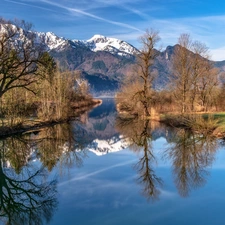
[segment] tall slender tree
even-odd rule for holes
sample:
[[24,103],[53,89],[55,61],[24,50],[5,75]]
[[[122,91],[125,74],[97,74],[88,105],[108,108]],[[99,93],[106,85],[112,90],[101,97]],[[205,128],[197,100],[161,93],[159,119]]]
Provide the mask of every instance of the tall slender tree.
[[173,59],[173,70],[174,72],[172,78],[172,83],[175,89],[175,98],[178,103],[181,107],[181,112],[184,113],[188,110],[189,100],[189,95],[191,87],[192,80],[191,79],[191,61],[189,49],[191,48],[191,40],[190,35],[186,34],[181,34],[181,35],[178,40],[178,44],[175,49],[175,53]]
[[151,102],[151,98],[150,94],[155,76],[155,74],[151,71],[151,67],[153,66],[155,58],[158,56],[158,51],[155,50],[156,45],[160,39],[158,32],[152,29],[149,31],[148,29],[146,32],[143,36],[140,37],[141,45],[142,43],[142,48],[140,54],[137,55],[137,72],[138,76],[142,79],[143,84],[143,88],[141,92],[137,93],[140,97],[140,100],[143,105],[145,112],[145,116],[150,116],[149,107]]
[[130,78],[126,80],[122,86],[117,98],[121,109],[131,112],[136,111],[140,107],[143,115],[143,110],[145,116],[150,117],[151,98],[152,100],[151,95],[153,83],[155,77],[155,73],[151,70],[155,60],[159,52],[155,48],[160,39],[158,32],[152,29],[146,31],[144,35],[140,37],[140,41],[142,45],[142,49],[140,51],[136,56],[136,62],[135,67],[133,73],[128,77]]

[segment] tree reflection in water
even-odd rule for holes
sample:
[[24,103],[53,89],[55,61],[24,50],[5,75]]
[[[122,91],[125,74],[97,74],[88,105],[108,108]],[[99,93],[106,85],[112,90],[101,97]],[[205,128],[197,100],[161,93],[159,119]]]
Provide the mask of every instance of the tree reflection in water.
[[[43,129],[32,134],[20,137],[8,138],[0,141],[0,217],[7,224],[42,224],[46,221],[50,221],[57,205],[56,194],[56,180],[49,181],[48,176],[48,172],[58,165],[62,168],[65,166],[70,167],[75,164],[78,166],[82,165],[83,159],[86,155],[85,148],[87,144],[83,139],[90,134],[82,131],[79,138],[78,130],[75,135],[71,124],[63,124]],[[176,185],[181,196],[187,196],[191,189],[204,185],[208,174],[207,167],[212,164],[217,147],[217,140],[210,137],[191,133],[181,129],[173,131],[169,128],[158,128],[149,120],[121,118],[116,118],[116,128],[126,139],[129,142],[131,151],[137,152],[140,157],[138,163],[134,166],[138,173],[138,182],[142,185],[143,193],[149,200],[154,200],[159,197],[162,180],[155,172],[153,168],[156,159],[153,153],[152,145],[152,141],[161,136],[164,130],[164,136],[172,146],[162,153],[165,159],[171,161]],[[38,163],[31,163],[31,158],[40,160]],[[42,168],[32,167],[39,164]]]
[[171,127],[165,127],[163,128],[155,127],[150,120],[142,120],[135,118],[134,119],[128,118],[120,118],[118,117],[116,121],[116,127],[125,138],[127,138],[130,144],[130,149],[141,154],[139,161],[135,167],[139,174],[138,180],[143,186],[143,192],[149,199],[156,199],[160,194],[159,188],[162,184],[162,179],[157,176],[153,169],[153,164],[155,160],[152,147],[152,142],[153,138],[151,134],[164,131],[167,135],[164,136],[170,144],[170,147],[162,154],[162,158],[172,163],[174,179],[174,181],[180,195],[186,197],[192,189],[203,186],[206,182],[207,176],[209,172],[207,170],[213,162],[215,153],[218,147],[218,143],[217,139],[210,136],[205,136],[201,134],[191,133],[189,131],[182,129],[171,129]]
[[152,144],[150,120],[130,119],[123,118],[123,119],[118,117],[116,121],[116,127],[125,138],[127,138],[129,143],[130,143],[130,147],[133,151],[137,152],[141,155],[138,162],[135,166],[135,168],[138,172],[139,176],[138,181],[143,187],[143,193],[148,199],[153,200],[157,199],[160,193],[159,188],[162,184],[162,180],[155,173],[152,167],[155,159],[152,150]]
[[[85,146],[80,142],[76,139],[76,135],[74,135],[71,124],[69,123],[65,123],[63,124],[59,124],[39,131],[37,135],[33,139],[36,143],[40,159],[43,164],[43,166],[47,167],[50,172],[57,164],[62,167],[61,168],[62,171],[65,166],[70,167],[74,165],[74,164],[78,167],[82,166],[83,160],[86,156],[86,152],[84,150]],[[80,122],[75,122],[78,123]]]
[[202,186],[206,183],[206,179],[208,174],[207,168],[213,163],[215,153],[218,147],[218,141],[214,138],[210,136],[204,136],[201,134],[195,134],[190,132],[183,129],[178,129],[173,132],[172,146],[166,150],[166,155],[168,159],[172,161],[173,171],[175,183],[179,192],[181,196],[188,196],[191,189],[196,188]]
[[[0,141],[0,219],[4,221],[5,224],[25,224],[34,225],[44,224],[50,221],[57,206],[57,184],[56,179],[49,181],[48,176],[51,170],[59,164],[60,171],[62,171],[64,166],[70,167],[73,165],[80,166],[85,153],[81,151],[84,147],[76,141],[76,137],[74,137],[70,124],[62,124],[51,127],[45,128],[31,134],[15,137],[10,137]],[[36,160],[39,159],[39,162],[33,163],[32,159]]]
[[4,224],[26,224],[33,225],[31,224],[39,225],[50,221],[57,205],[56,193],[56,180],[48,181],[47,178],[47,172],[43,167],[36,169],[27,162],[31,152],[31,147],[26,140],[12,138],[8,138],[0,142],[1,146],[0,153],[0,219],[6,223]]

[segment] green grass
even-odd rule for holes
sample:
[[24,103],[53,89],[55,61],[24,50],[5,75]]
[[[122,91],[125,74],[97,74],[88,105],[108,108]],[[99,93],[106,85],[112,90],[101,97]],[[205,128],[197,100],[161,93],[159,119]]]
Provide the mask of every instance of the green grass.
[[165,115],[165,114],[161,115],[161,121],[171,126],[178,127],[182,127],[186,129],[192,130],[192,131],[204,134],[210,134],[214,136],[221,137],[225,137],[225,112],[216,112],[216,113],[190,114],[183,115],[181,114],[169,114]]
[[219,121],[218,122],[219,126],[224,128],[225,131],[225,112],[217,112],[215,113],[205,113],[203,114],[203,118],[207,118],[206,119],[210,116],[215,119]]

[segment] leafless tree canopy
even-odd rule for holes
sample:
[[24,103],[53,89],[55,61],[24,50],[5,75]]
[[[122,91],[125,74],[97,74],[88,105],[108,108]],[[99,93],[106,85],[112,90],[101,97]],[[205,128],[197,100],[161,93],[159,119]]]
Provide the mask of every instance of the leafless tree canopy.
[[180,105],[180,111],[183,113],[193,111],[207,111],[208,107],[213,101],[213,92],[215,88],[218,84],[217,75],[218,77],[218,70],[216,70],[210,62],[209,59],[208,49],[205,44],[198,41],[193,41],[189,34],[181,34],[178,40],[178,45],[176,46],[175,53],[173,59],[173,73],[172,77],[171,82],[173,86],[174,94],[177,104]]
[[[30,31],[31,25],[26,23],[23,21],[17,21],[17,25],[5,20],[1,19],[0,24],[0,97],[2,97],[8,90],[16,88],[23,88],[29,91],[35,92],[29,87],[34,83],[38,81],[39,77],[38,70],[40,65],[44,65],[44,67],[48,67],[47,64],[50,61],[46,61],[46,54],[43,59],[44,49],[42,43],[38,42],[35,33]],[[49,60],[50,58],[53,65],[53,61],[49,55]]]

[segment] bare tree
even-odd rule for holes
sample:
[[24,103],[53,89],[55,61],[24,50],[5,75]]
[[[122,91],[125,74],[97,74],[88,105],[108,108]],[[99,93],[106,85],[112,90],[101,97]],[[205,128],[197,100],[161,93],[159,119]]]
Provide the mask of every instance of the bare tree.
[[195,111],[199,109],[203,109],[206,110],[212,99],[213,92],[218,84],[217,79],[218,71],[214,68],[212,63],[209,60],[209,56],[208,49],[205,44],[198,41],[192,41],[189,34],[181,34],[176,47],[175,52],[173,59],[173,75],[171,80],[173,84],[176,101],[179,106],[181,106],[181,112],[184,113],[190,111]]
[[205,44],[198,41],[194,41],[191,46],[191,49],[194,54],[193,54],[191,58],[192,70],[192,77],[191,75],[192,84],[190,97],[191,109],[193,111],[195,111],[195,105],[199,103],[198,98],[199,88],[201,84],[201,78],[204,77],[210,65],[208,60],[209,56],[208,53],[208,49]]
[[218,68],[213,68],[212,65],[208,64],[205,68],[206,69],[204,74],[200,77],[199,92],[199,96],[200,104],[202,108],[204,111],[208,111],[209,107],[213,105],[213,103],[218,95],[218,93],[217,88],[219,83],[218,80],[218,75],[219,73]]
[[143,83],[143,89],[141,92],[137,93],[140,97],[140,100],[144,107],[145,113],[146,116],[150,116],[149,110],[149,106],[150,102],[149,99],[151,98],[149,94],[150,90],[151,90],[154,78],[154,73],[152,73],[150,69],[152,66],[157,55],[158,55],[158,51],[155,50],[156,45],[160,39],[160,38],[157,31],[151,29],[150,31],[147,30],[145,34],[142,36],[140,38],[142,44],[142,48],[140,53],[137,57],[137,67],[138,71],[137,72],[139,77],[142,79]]
[[[2,19],[0,21],[0,98],[8,91],[15,88],[23,88],[29,91],[34,92],[31,88],[31,84],[36,83],[39,77],[38,69],[40,65],[45,65],[42,69],[46,68],[49,69],[48,63],[52,63],[53,66],[53,59],[49,56],[44,55],[44,48],[41,42],[37,42],[36,34],[30,30],[31,26],[23,21],[20,21],[19,25],[12,24],[12,22],[6,21]],[[46,60],[46,56],[50,61]]]
[[[122,92],[118,94],[120,99],[125,99],[125,101],[119,101],[121,106],[123,107],[124,102],[128,103],[128,107],[129,111],[136,108],[140,102],[145,115],[146,116],[150,116],[150,111],[149,109],[151,105],[151,92],[153,81],[155,77],[155,73],[151,71],[151,67],[153,66],[155,58],[156,58],[159,52],[155,48],[160,39],[158,32],[152,29],[146,31],[144,35],[140,37],[140,41],[142,45],[142,48],[139,53],[136,57],[137,61],[135,65],[134,73],[132,75],[131,80],[127,81],[127,79],[122,86],[121,91]],[[132,87],[137,86],[137,89]],[[129,96],[126,95],[129,93]]]
[[181,35],[178,40],[178,45],[176,46],[175,53],[173,59],[173,66],[174,74],[173,72],[172,82],[175,88],[175,97],[178,103],[181,107],[181,112],[184,113],[187,111],[189,102],[189,95],[191,88],[192,84],[191,75],[191,65],[190,54],[189,50],[191,46],[191,40],[189,35],[187,34],[181,34]]

